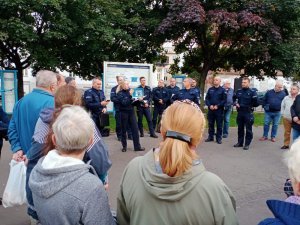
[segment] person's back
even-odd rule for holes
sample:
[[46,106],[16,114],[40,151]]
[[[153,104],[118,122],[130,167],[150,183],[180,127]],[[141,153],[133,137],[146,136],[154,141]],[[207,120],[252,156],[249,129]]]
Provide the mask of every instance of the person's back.
[[55,150],[51,150],[46,157],[40,160],[32,172],[30,179],[30,187],[32,191],[35,208],[39,217],[39,221],[44,225],[48,224],[51,225],[73,225],[81,223],[84,224],[112,224],[112,216],[108,207],[108,200],[107,195],[101,182],[97,177],[89,172],[91,167],[78,160],[79,163],[73,162],[69,159],[65,159],[58,154]]
[[[12,118],[8,130],[8,137],[11,144],[11,148],[16,155],[12,156],[16,161],[19,156],[28,153],[27,152],[31,146],[31,139],[34,132],[35,126],[37,121],[39,117],[40,111],[45,108],[54,107],[54,99],[53,94],[57,87],[57,81],[56,74],[50,71],[39,71],[37,75],[36,82],[37,88],[27,95],[18,101],[14,108]],[[18,155],[15,153],[20,152],[20,154]]]
[[202,162],[197,155],[195,150],[202,138],[205,125],[205,119],[199,107],[194,103],[188,100],[175,102],[165,110],[161,123],[161,132],[163,140],[160,144],[159,148],[149,151],[146,155],[133,159],[126,168],[122,178],[120,192],[117,201],[118,208],[117,213],[118,223],[121,225],[139,225],[137,224],[150,225],[156,224],[163,225],[194,225],[198,224],[205,225],[234,225],[238,224],[235,212],[235,202],[231,192],[221,179],[215,175],[205,170]]
[[83,159],[85,152],[93,140],[93,133],[94,125],[90,118],[88,113],[79,106],[69,106],[64,108],[53,124],[52,129],[53,130],[52,141],[55,149],[50,151],[45,157],[41,158],[30,174],[29,185],[32,192],[34,206],[41,224],[46,225],[72,225],[83,224],[88,225],[93,224],[115,224],[109,208],[108,198],[101,182],[96,175],[90,174],[89,171],[94,169],[89,165],[85,165]]

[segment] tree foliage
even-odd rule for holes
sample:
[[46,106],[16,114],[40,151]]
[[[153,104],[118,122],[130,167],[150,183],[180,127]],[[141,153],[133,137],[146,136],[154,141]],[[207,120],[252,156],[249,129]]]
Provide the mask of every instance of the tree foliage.
[[269,0],[255,0],[250,1],[242,0],[220,0],[216,1],[196,0],[174,0],[169,2],[167,17],[163,20],[156,33],[166,36],[166,40],[170,40],[174,42],[178,53],[184,53],[184,65],[181,71],[189,73],[196,71],[200,74],[199,78],[201,89],[203,90],[208,71],[233,68],[240,71],[244,71],[244,75],[259,76],[265,74],[269,76],[276,76],[278,70],[282,71],[285,76],[291,76],[299,72],[299,1]]

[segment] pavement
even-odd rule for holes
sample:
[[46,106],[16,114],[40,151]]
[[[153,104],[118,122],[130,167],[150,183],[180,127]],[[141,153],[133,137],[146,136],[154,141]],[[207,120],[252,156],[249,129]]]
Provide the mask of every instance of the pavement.
[[[199,155],[207,169],[222,178],[232,191],[235,196],[237,204],[237,215],[241,225],[255,225],[264,218],[272,216],[265,203],[267,199],[285,199],[285,195],[283,191],[283,184],[288,175],[287,169],[283,162],[282,158],[284,150],[279,149],[283,143],[283,127],[280,126],[278,132],[278,139],[274,144],[270,141],[260,142],[259,139],[262,134],[262,127],[254,127],[254,138],[249,151],[231,147],[237,142],[237,129],[231,127],[229,137],[223,140],[223,144],[211,143],[207,143],[203,142],[198,148]],[[117,141],[113,133],[110,137],[104,138],[109,147],[110,155],[113,165],[109,173],[109,190],[108,192],[111,208],[116,208],[116,199],[119,189],[119,185],[123,170],[132,158],[145,154],[145,152],[134,152],[133,149],[132,141],[129,141],[128,151],[124,153],[121,150],[121,143]],[[26,213],[26,206],[15,207],[6,209],[0,206],[0,225],[30,225],[29,219]],[[9,143],[5,141],[2,153],[2,157],[0,161],[0,196],[3,193],[9,172],[9,163],[12,155],[9,147]],[[153,147],[157,147],[161,139],[153,139],[148,135],[141,139],[142,146],[146,147],[147,152]]]

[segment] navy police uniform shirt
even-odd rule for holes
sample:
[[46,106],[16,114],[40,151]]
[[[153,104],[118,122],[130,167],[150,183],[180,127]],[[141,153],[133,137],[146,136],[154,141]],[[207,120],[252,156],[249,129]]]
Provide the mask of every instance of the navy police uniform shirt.
[[193,88],[189,89],[183,89],[179,90],[178,94],[174,97],[174,100],[183,100],[188,99],[194,102],[198,105],[199,105],[200,97],[199,93]]
[[226,93],[224,88],[220,86],[216,88],[216,87],[212,86],[214,87],[209,88],[206,95],[205,102],[208,107],[212,106],[211,105],[215,106],[216,104],[218,107],[219,108],[223,108],[226,102],[226,97],[227,99]]
[[144,90],[144,96],[145,96],[143,100],[139,106],[145,106],[143,105],[147,103],[149,106],[151,103],[152,96],[151,89],[149,86],[145,86],[144,88],[140,85],[139,84],[138,88],[143,88]]
[[103,91],[102,90],[98,90],[94,88],[92,88],[85,91],[84,96],[85,105],[88,110],[91,111],[92,114],[96,115],[100,115],[100,114],[104,107],[100,103],[106,99]]
[[256,91],[255,91],[250,88],[244,88],[237,90],[233,98],[234,102],[239,104],[240,106],[240,107],[236,109],[239,111],[252,111],[253,107],[257,107],[259,105]]
[[[152,94],[152,98],[154,102],[154,106],[158,107],[163,106],[165,106],[167,102],[169,99],[169,94],[167,88],[163,87],[157,87],[153,89]],[[160,99],[163,100],[163,104],[160,104],[159,101]]]
[[113,103],[115,111],[119,111],[120,103],[117,97],[117,93],[116,92],[118,85],[114,86],[111,90],[110,97],[110,99]]

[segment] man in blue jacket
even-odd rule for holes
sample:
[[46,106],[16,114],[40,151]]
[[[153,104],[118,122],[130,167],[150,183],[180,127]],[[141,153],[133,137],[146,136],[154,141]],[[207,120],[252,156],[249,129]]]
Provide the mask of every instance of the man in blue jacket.
[[173,101],[178,100],[183,100],[188,99],[192,101],[198,105],[200,105],[200,97],[201,93],[200,93],[191,86],[192,84],[192,78],[185,78],[183,82],[183,84],[184,88],[180,90],[179,91],[172,99]]
[[179,92],[180,88],[177,86],[176,85],[176,80],[175,78],[171,78],[170,81],[170,85],[166,87],[169,93],[169,98],[166,104],[166,107],[170,106],[173,102],[172,98]]
[[271,141],[274,142],[276,141],[276,137],[279,123],[280,122],[281,114],[281,103],[284,98],[286,94],[283,90],[283,84],[281,81],[277,81],[274,89],[267,91],[267,92],[264,97],[263,102],[263,106],[265,111],[264,118],[264,126],[263,135],[260,139],[260,141],[263,141],[268,140],[268,136],[270,124],[272,123],[271,137]]
[[38,120],[40,112],[43,109],[49,107],[54,108],[54,99],[53,95],[57,87],[57,74],[51,71],[42,70],[37,73],[36,80],[36,88],[29,94],[25,96],[17,102],[14,108],[11,120],[9,125],[8,132],[8,136],[12,151],[13,151],[13,159],[17,161],[22,161],[26,159],[26,152],[30,149],[31,145],[32,138],[37,120]]
[[213,83],[214,86],[208,89],[205,100],[205,102],[208,107],[208,112],[207,116],[208,120],[208,131],[209,135],[205,142],[209,142],[214,141],[214,137],[215,131],[214,126],[215,122],[217,127],[216,138],[216,142],[219,144],[223,143],[222,142],[222,125],[223,119],[224,105],[226,101],[226,94],[224,88],[220,87],[221,80],[219,77],[215,77]]

